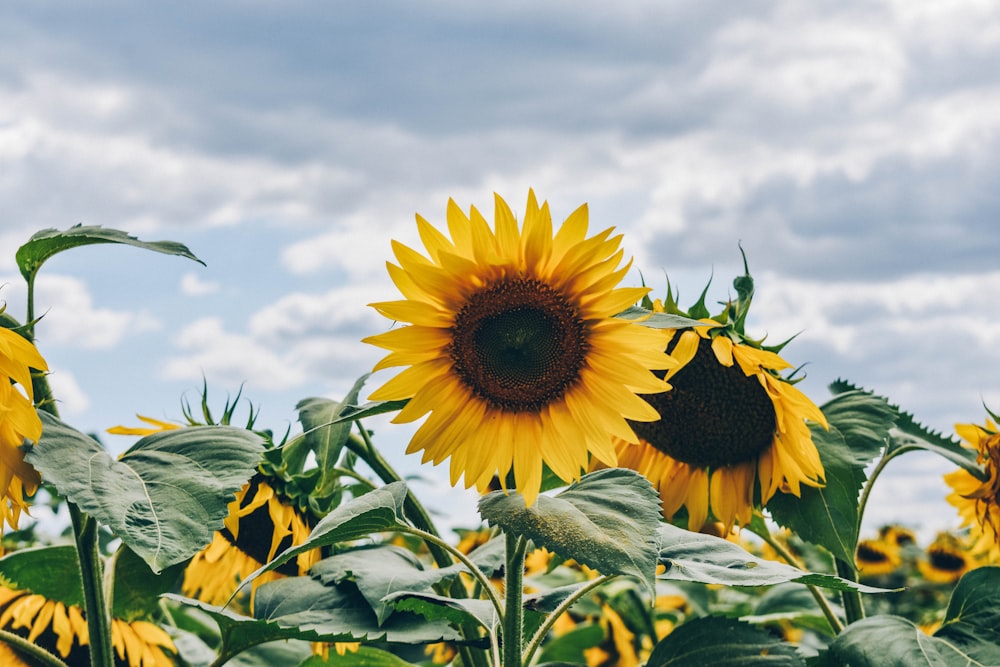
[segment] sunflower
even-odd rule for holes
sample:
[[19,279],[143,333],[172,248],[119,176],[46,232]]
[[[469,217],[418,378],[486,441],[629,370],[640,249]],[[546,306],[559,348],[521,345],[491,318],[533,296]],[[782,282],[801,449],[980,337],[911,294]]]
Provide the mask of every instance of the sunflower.
[[978,451],[978,463],[983,466],[986,480],[979,479],[963,468],[944,475],[944,480],[953,490],[945,499],[956,508],[963,521],[962,526],[968,528],[974,541],[973,552],[980,556],[996,555],[1000,550],[1000,433],[995,422],[997,417],[990,411],[984,426],[969,424],[956,424],[956,431],[968,447]]
[[[69,664],[90,664],[88,628],[81,608],[24,591],[0,586],[0,627],[23,637],[40,647],[60,657]],[[127,621],[115,618],[111,623],[112,643],[115,654],[115,665],[123,667],[172,667],[175,663],[176,648],[168,634],[156,624],[142,620]],[[14,651],[8,644],[0,642],[0,664],[16,667],[36,664]]]
[[669,385],[651,372],[676,365],[664,352],[664,333],[615,317],[648,292],[648,288],[615,288],[631,267],[630,261],[621,267],[620,235],[612,236],[613,227],[587,238],[588,214],[585,204],[572,213],[554,234],[548,203],[539,205],[530,191],[522,229],[505,201],[496,195],[494,229],[473,206],[468,216],[450,199],[446,214],[450,240],[418,214],[416,226],[429,257],[393,240],[397,264],[387,263],[390,276],[405,299],[371,304],[383,316],[409,324],[363,340],[390,351],[374,368],[407,367],[370,395],[373,400],[410,400],[392,421],[410,423],[430,413],[410,442],[406,453],[423,452],[422,461],[438,464],[449,458],[451,485],[464,476],[465,486],[484,492],[495,475],[506,490],[511,470],[516,488],[530,507],[539,493],[544,463],[563,481],[578,480],[592,452],[613,465],[617,459],[610,435],[627,442],[638,442],[631,423],[651,422],[659,417],[654,408],[637,395],[666,391]]
[[896,571],[901,564],[901,560],[898,547],[894,544],[881,540],[868,540],[859,540],[857,547],[855,559],[859,574],[864,577],[876,577],[890,574]]
[[17,530],[20,514],[28,508],[23,497],[33,495],[41,481],[38,472],[24,460],[24,446],[37,442],[41,435],[42,425],[33,403],[34,397],[30,370],[48,371],[47,364],[33,344],[11,329],[0,326],[0,532],[5,524]]
[[926,558],[918,561],[918,569],[927,581],[935,583],[952,584],[959,580],[964,574],[975,566],[971,557],[955,537],[947,533],[941,533],[926,550]]
[[[809,421],[828,427],[822,411],[781,373],[792,366],[777,353],[785,344],[769,348],[745,335],[744,325],[753,291],[749,272],[733,281],[740,298],[727,302],[719,315],[710,319],[704,304],[705,291],[688,313],[678,308],[668,287],[666,304],[658,300],[648,305],[654,310],[698,318],[705,326],[670,331],[666,350],[679,364],[664,374],[672,390],[645,397],[661,416],[657,421],[631,424],[642,443],[637,448],[620,439],[616,445],[618,464],[642,473],[659,489],[664,516],[670,521],[682,506],[687,508],[689,530],[699,530],[711,516],[723,524],[726,534],[734,524],[747,525],[751,520],[756,497],[763,506],[779,491],[800,496],[802,486],[820,487],[824,481],[824,470],[810,432]],[[613,464],[602,458],[594,467]]]

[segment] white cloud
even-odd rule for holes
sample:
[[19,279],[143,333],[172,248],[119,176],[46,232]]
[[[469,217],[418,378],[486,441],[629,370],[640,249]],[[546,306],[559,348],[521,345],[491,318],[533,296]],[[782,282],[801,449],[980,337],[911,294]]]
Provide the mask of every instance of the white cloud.
[[[128,336],[138,333],[159,330],[162,326],[161,321],[144,309],[130,311],[99,307],[94,304],[92,296],[85,281],[76,277],[42,272],[36,280],[35,307],[36,317],[41,315],[41,320],[36,326],[36,337],[44,344],[59,344],[74,348],[101,349],[113,348]],[[0,284],[7,285],[0,295],[7,304],[11,314],[23,321],[25,313],[25,287],[22,277],[10,275],[0,279]]]
[[61,414],[70,417],[85,414],[91,405],[91,400],[81,387],[73,373],[65,369],[58,367],[51,368],[47,379],[54,395],[58,398],[58,407]]
[[196,273],[189,272],[182,275],[180,287],[183,294],[193,296],[200,296],[214,293],[219,290],[219,284],[214,281],[203,281]]

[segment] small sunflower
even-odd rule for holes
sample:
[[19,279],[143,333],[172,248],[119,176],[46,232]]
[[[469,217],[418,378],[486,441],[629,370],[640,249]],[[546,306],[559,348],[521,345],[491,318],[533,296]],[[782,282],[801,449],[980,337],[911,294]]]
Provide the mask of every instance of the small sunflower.
[[48,371],[47,364],[33,344],[11,329],[0,326],[0,532],[5,524],[17,530],[20,514],[29,508],[23,497],[33,495],[40,482],[40,474],[24,460],[24,446],[37,442],[41,435],[42,426],[33,403],[34,397],[30,370]]
[[[88,627],[81,608],[24,591],[0,586],[0,627],[23,637],[40,647],[60,657],[69,664],[90,664]],[[111,628],[116,667],[172,667],[175,663],[176,648],[168,634],[156,624],[142,620],[127,621],[113,618]],[[9,648],[7,644],[0,642],[0,656],[3,664],[11,667],[28,666],[35,664]]]
[[669,287],[666,304],[658,300],[649,304],[653,310],[697,318],[706,326],[670,331],[666,350],[680,365],[667,371],[664,379],[672,385],[671,391],[645,397],[661,416],[657,421],[631,424],[642,443],[637,448],[621,440],[616,444],[618,465],[634,469],[650,479],[660,492],[664,515],[670,520],[683,506],[687,509],[689,530],[698,530],[712,517],[723,524],[726,532],[735,524],[747,525],[751,520],[756,497],[763,506],[779,491],[800,496],[802,486],[820,487],[824,482],[824,470],[810,432],[809,421],[828,427],[822,411],[781,372],[792,367],[778,353],[785,344],[767,348],[744,334],[744,324],[754,289],[749,271],[733,281],[740,298],[726,303],[720,315],[710,318],[704,303],[705,291],[688,313],[677,307]]
[[968,447],[978,451],[978,463],[983,466],[987,480],[979,479],[963,468],[944,475],[944,480],[953,490],[945,499],[956,508],[963,521],[962,526],[968,527],[974,542],[973,551],[978,555],[997,554],[1000,550],[1000,433],[995,422],[998,418],[990,411],[984,426],[969,424],[956,424],[956,431]]
[[408,325],[363,340],[390,351],[374,368],[407,367],[370,395],[373,400],[410,400],[393,421],[410,423],[430,413],[410,442],[406,453],[423,452],[423,461],[438,464],[449,458],[452,485],[464,476],[465,485],[485,491],[495,475],[506,489],[508,472],[514,472],[515,486],[530,507],[539,493],[544,463],[564,482],[579,479],[591,452],[613,465],[616,460],[611,434],[626,442],[638,442],[631,424],[657,420],[656,410],[636,394],[656,394],[669,386],[650,371],[671,369],[676,365],[664,352],[663,333],[616,317],[650,290],[646,288],[616,288],[632,264],[621,265],[620,235],[612,236],[613,227],[588,238],[588,211],[582,205],[554,232],[547,202],[540,206],[530,191],[522,229],[505,201],[496,195],[494,229],[473,206],[468,216],[450,199],[446,214],[450,240],[418,214],[417,227],[429,258],[393,240],[397,264],[388,263],[388,273],[405,299],[372,304],[382,315]]
[[926,550],[925,559],[918,561],[918,569],[926,580],[935,583],[952,584],[959,580],[966,572],[975,567],[973,560],[967,551],[955,537],[947,533],[941,533]]
[[904,549],[915,546],[917,541],[915,532],[911,529],[898,525],[891,524],[882,526],[879,530],[879,539],[883,541],[894,545],[900,549]]
[[864,577],[876,577],[891,574],[902,565],[898,547],[894,544],[881,540],[869,540],[859,540],[857,547],[855,560],[860,575]]

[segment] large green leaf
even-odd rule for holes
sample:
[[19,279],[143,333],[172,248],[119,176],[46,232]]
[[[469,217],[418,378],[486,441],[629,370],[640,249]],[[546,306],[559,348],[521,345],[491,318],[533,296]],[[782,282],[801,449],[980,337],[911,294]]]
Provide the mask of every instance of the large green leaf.
[[645,477],[626,469],[612,468],[590,473],[554,497],[540,496],[531,508],[526,508],[522,495],[497,491],[482,497],[479,503],[480,514],[489,524],[499,526],[508,534],[522,535],[532,540],[537,547],[544,547],[566,559],[574,559],[607,575],[622,574],[635,576],[652,592],[654,584],[654,574],[657,552],[656,530],[661,521],[659,496]]
[[444,621],[458,626],[468,623],[471,619],[491,632],[495,632],[501,621],[493,604],[488,600],[464,598],[458,599],[430,593],[421,593],[403,592],[390,594],[387,598],[397,609],[418,613],[429,621]]
[[248,576],[243,583],[247,583],[264,573],[273,570],[301,553],[320,547],[362,538],[375,533],[407,527],[403,517],[403,505],[407,492],[404,482],[393,482],[363,495],[339,506],[318,522],[305,541],[276,555],[274,559]]
[[325,660],[322,656],[314,655],[303,662],[299,667],[412,667],[412,664],[387,651],[367,646],[361,646],[356,650],[348,650],[342,655],[337,654],[336,651],[331,651]]
[[886,592],[886,590],[863,585],[832,575],[806,572],[790,565],[757,557],[733,542],[710,535],[688,531],[663,522],[657,530],[660,542],[659,562],[666,568],[658,579],[677,580],[731,586],[764,586],[787,582],[807,584],[838,590],[858,590],[864,592]]
[[772,634],[735,619],[719,617],[703,617],[682,624],[656,645],[646,664],[661,667],[692,667],[696,665],[711,665],[715,667],[804,667],[805,663],[792,645],[783,642]]
[[171,566],[158,573],[154,573],[146,562],[128,547],[123,545],[113,560],[114,565],[113,614],[115,618],[128,621],[148,618],[156,615],[159,610],[159,596],[176,588],[180,577],[187,563],[179,563]]
[[41,266],[46,260],[58,253],[72,248],[87,245],[112,243],[129,245],[160,253],[184,257],[205,265],[203,261],[198,258],[184,245],[170,241],[143,242],[123,231],[96,226],[85,226],[78,224],[66,230],[46,229],[37,232],[23,245],[17,250],[15,256],[18,267],[23,277],[30,282]]
[[882,451],[898,414],[884,399],[862,391],[855,390],[838,394],[821,407],[830,425],[829,432],[816,425],[810,427],[825,470],[825,484],[822,488],[802,487],[801,497],[782,493],[775,494],[767,506],[773,519],[781,525],[789,528],[804,540],[825,547],[837,558],[847,563],[853,563],[860,525],[858,506],[859,492],[866,479],[865,467]]
[[995,658],[984,663],[954,644],[926,634],[909,620],[896,616],[880,615],[867,618],[851,624],[831,643],[828,650],[817,663],[817,667],[841,667],[845,665],[852,667],[994,667],[1000,663]]
[[210,542],[213,531],[221,528],[234,494],[251,478],[263,450],[263,441],[259,435],[245,429],[223,426],[198,426],[157,433],[141,439],[116,460],[98,442],[42,411],[43,432],[39,442],[27,453],[26,458],[58,492],[108,528],[143,559],[155,573],[187,559]]
[[1000,665],[1000,567],[983,567],[971,571],[964,575],[953,591],[944,621],[934,636],[955,644],[984,664]]

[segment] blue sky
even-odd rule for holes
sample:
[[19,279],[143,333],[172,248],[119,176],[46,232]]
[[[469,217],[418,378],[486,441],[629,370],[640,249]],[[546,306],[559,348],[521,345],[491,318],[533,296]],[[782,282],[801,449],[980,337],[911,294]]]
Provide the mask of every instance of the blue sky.
[[[749,330],[779,340],[800,333],[785,354],[793,364],[808,362],[804,390],[822,404],[830,381],[842,376],[889,397],[932,427],[950,432],[954,422],[982,421],[984,404],[1000,409],[1000,319],[995,296],[1000,290],[1000,113],[1000,6],[980,1],[791,2],[547,2],[214,2],[142,3],[110,1],[5,3],[0,14],[0,280],[10,313],[23,317],[24,291],[13,261],[14,250],[38,229],[84,223],[122,229],[145,239],[185,242],[208,266],[122,247],[90,247],[56,257],[44,267],[38,286],[39,337],[66,420],[86,431],[134,421],[134,413],[177,419],[181,395],[196,399],[203,374],[218,401],[240,388],[261,408],[261,421],[280,431],[294,421],[296,400],[311,395],[338,397],[381,356],[358,341],[388,325],[365,304],[396,295],[383,269],[392,237],[416,246],[414,213],[441,222],[448,197],[491,213],[493,191],[522,211],[529,186],[562,218],[587,201],[594,230],[616,225],[647,282],[662,293],[666,274],[689,302],[714,274],[710,299],[725,300],[744,247],[759,287]],[[872,500],[869,524],[898,519],[926,531],[955,525],[939,476],[950,468],[932,456],[915,455],[893,463]],[[410,431],[378,422],[377,437],[398,468],[430,477],[424,492],[462,516],[473,516],[471,495],[441,490],[445,472],[423,469],[401,452]]]

